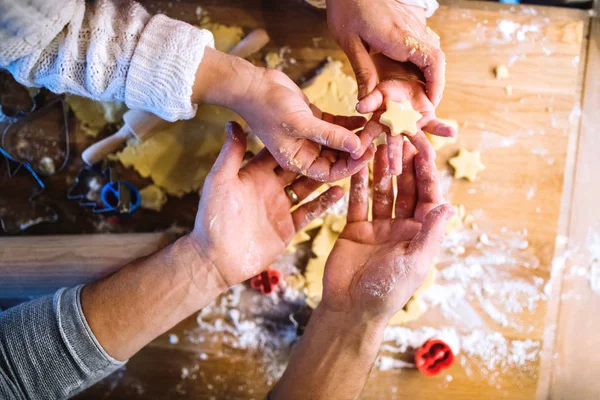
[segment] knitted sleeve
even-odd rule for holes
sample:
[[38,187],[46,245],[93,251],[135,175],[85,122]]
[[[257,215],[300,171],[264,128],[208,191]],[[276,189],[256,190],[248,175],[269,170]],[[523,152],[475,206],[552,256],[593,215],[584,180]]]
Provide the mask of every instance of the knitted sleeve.
[[94,336],[81,309],[80,298],[81,286],[75,288],[59,290],[54,296],[47,296],[19,305],[0,314],[0,399],[10,400],[17,399],[64,399],[75,395],[122,367],[126,363],[115,360],[106,353]]
[[207,46],[214,47],[214,39],[210,32],[161,15],[152,16],[139,4],[130,0],[22,0],[0,0],[0,67],[9,70],[19,82],[27,86],[45,87],[57,93],[69,93],[103,101],[125,101],[130,108],[144,109],[170,121],[194,117],[196,107],[191,102],[192,89],[196,71]]

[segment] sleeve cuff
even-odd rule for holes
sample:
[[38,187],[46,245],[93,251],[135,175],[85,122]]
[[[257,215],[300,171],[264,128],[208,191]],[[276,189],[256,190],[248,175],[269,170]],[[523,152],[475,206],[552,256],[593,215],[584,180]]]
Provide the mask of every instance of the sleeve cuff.
[[70,351],[70,353],[79,365],[85,370],[92,375],[99,374],[103,376],[107,374],[107,370],[115,370],[126,364],[126,362],[119,361],[110,356],[103,348],[97,340],[87,322],[82,310],[80,297],[83,284],[74,288],[68,289],[61,289],[55,294],[54,301],[55,313],[63,341]]
[[146,110],[168,121],[175,121],[181,119],[189,119],[194,117],[197,107],[191,101],[192,91],[197,69],[204,55],[204,51],[207,46],[214,48],[214,37],[210,31],[197,28],[187,23],[175,20],[162,15],[156,15],[149,21],[141,36],[132,59],[126,81],[125,96],[126,103],[129,108]]

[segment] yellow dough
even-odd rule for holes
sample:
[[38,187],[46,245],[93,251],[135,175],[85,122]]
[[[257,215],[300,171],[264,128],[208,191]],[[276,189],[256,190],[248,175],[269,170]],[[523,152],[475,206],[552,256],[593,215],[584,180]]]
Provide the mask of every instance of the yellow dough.
[[342,69],[343,65],[340,61],[335,61],[329,60],[319,73],[303,90],[311,102],[322,110],[335,115],[360,115],[356,110],[358,89],[356,81],[353,77],[344,73]]
[[[456,142],[456,137],[444,137],[433,135],[425,131],[425,134],[435,150],[439,150],[445,146]],[[454,126],[458,132],[458,122],[455,120],[447,120],[439,119],[449,125]]]
[[158,212],[161,211],[162,207],[167,201],[167,197],[165,192],[159,187],[155,185],[150,185],[140,190],[140,194],[141,200],[140,206],[145,209],[153,210]]
[[278,53],[272,52],[268,52],[265,57],[265,61],[267,68],[276,69],[279,67],[282,62],[282,60]]
[[449,160],[450,165],[455,169],[454,177],[458,179],[465,178],[472,182],[476,180],[477,174],[485,169],[485,168],[480,159],[480,155],[479,151],[475,151],[471,152],[463,148],[459,150],[459,154]]
[[85,98],[73,95],[68,95],[65,100],[81,124],[82,130],[85,134],[95,138],[105,125],[112,123],[116,123],[121,121],[123,115],[127,109],[124,103],[120,102],[100,102]]
[[[200,190],[206,177],[218,155],[225,139],[224,125],[229,121],[236,121],[244,126],[243,120],[235,113],[225,108],[205,104],[199,106],[196,115],[193,119],[180,121],[166,125],[162,130],[143,142],[130,141],[124,150],[117,154],[117,158],[125,167],[132,167],[143,177],[150,177],[156,185],[165,190],[168,194],[180,197],[187,193]],[[206,22],[202,26],[212,31],[215,37],[215,46],[218,50],[226,52],[230,50],[240,41],[243,35],[242,29],[238,27],[230,27],[214,23]]]
[[494,70],[496,79],[500,80],[504,79],[508,79],[510,76],[508,68],[504,65],[497,65]]
[[217,157],[225,139],[224,125],[231,120],[243,123],[242,119],[232,111],[221,107],[210,105],[200,105],[194,118],[190,120],[182,120],[165,126],[162,130],[143,142],[130,141],[125,149],[116,155],[124,166],[134,168],[143,177],[151,177],[154,183],[163,189],[169,194],[180,197],[187,193],[198,191],[202,186],[205,178]]
[[421,114],[413,109],[409,101],[398,102],[388,101],[386,104],[386,111],[381,116],[379,122],[389,128],[392,136],[396,136],[402,133],[411,136],[415,135],[418,131],[417,122],[422,118]]

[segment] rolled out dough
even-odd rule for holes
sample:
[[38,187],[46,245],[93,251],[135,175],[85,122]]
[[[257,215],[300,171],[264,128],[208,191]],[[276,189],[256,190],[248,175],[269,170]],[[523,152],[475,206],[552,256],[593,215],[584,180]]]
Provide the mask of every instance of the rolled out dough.
[[381,116],[379,122],[390,129],[392,136],[396,136],[402,133],[411,136],[415,135],[418,131],[417,122],[422,118],[422,114],[412,108],[412,106],[409,101],[396,102],[392,101],[388,101],[386,104],[386,111]]

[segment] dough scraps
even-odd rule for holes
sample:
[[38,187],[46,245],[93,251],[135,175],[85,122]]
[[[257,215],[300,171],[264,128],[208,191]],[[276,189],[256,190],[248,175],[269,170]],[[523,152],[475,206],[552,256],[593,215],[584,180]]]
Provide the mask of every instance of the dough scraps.
[[225,134],[224,127],[227,122],[232,120],[243,124],[243,120],[235,113],[227,109],[212,105],[199,105],[195,118],[188,120],[184,120],[168,124],[153,136],[142,142],[131,140],[122,152],[117,153],[117,157],[122,164],[127,167],[132,167],[143,177],[151,177],[154,183],[163,189],[169,194],[180,197],[187,193],[198,191],[202,186],[205,178],[217,157],[225,140]]
[[494,68],[494,70],[496,79],[500,80],[504,79],[508,79],[510,76],[507,66],[503,65],[499,65]]
[[356,110],[358,91],[357,84],[355,78],[342,72],[343,64],[339,61],[328,60],[317,76],[309,82],[307,86],[302,89],[312,103],[322,110],[335,115],[344,115],[348,116],[357,115],[361,115]]
[[389,128],[393,137],[403,133],[409,136],[413,136],[418,132],[417,123],[422,117],[422,114],[412,108],[412,106],[409,101],[396,102],[392,101],[388,101],[386,104],[386,111],[381,116],[379,122]]
[[282,61],[282,60],[278,53],[272,52],[270,52],[266,54],[265,59],[266,66],[267,68],[276,69],[281,65]]
[[150,185],[140,190],[141,203],[140,205],[142,208],[160,212],[163,206],[167,201],[167,197],[165,192],[161,188],[156,185]]
[[[456,143],[456,137],[443,137],[435,135],[425,132],[426,136],[432,145],[433,148],[437,151],[449,144]],[[454,126],[458,132],[458,122],[455,120],[447,120],[439,119],[449,125]]]
[[121,121],[123,114],[128,110],[123,102],[101,102],[73,95],[67,95],[66,101],[76,117],[80,121],[83,133],[92,137],[97,137],[98,133],[109,123],[116,123]]
[[485,169],[485,168],[480,159],[480,153],[478,150],[471,152],[463,148],[459,150],[459,154],[449,160],[450,165],[455,169],[454,177],[458,179],[465,178],[472,182],[476,180],[477,174]]

